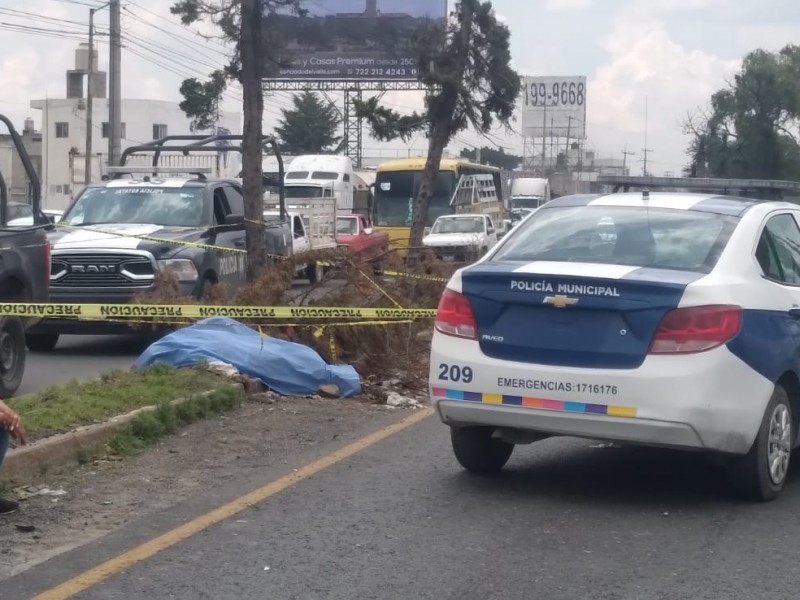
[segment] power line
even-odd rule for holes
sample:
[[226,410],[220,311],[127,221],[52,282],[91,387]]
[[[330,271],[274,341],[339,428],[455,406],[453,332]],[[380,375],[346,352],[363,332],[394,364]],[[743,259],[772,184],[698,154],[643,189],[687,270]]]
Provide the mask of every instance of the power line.
[[[128,16],[132,18],[138,22],[168,35],[177,42],[179,42],[188,49],[196,54],[198,54],[209,61],[214,61],[218,60],[210,57],[210,56],[199,53],[197,47],[200,47],[222,55],[225,54],[210,48],[203,47],[203,45],[185,38],[156,25],[140,17],[131,11],[126,7],[122,7]],[[213,64],[212,68],[216,68],[225,67],[219,61]]]
[[[138,8],[143,11],[148,13],[170,24],[174,28],[176,24],[172,21],[164,16],[142,6],[132,0],[128,0],[129,4]],[[208,43],[213,44],[224,50],[215,50],[212,48],[207,48],[210,50],[226,56],[229,54],[229,49],[224,46],[204,37]],[[182,23],[177,24],[182,28],[190,32],[196,37],[200,37],[200,34]],[[169,34],[178,37],[179,37],[187,41],[200,47],[205,47],[204,45],[194,40],[180,36],[176,34]]]

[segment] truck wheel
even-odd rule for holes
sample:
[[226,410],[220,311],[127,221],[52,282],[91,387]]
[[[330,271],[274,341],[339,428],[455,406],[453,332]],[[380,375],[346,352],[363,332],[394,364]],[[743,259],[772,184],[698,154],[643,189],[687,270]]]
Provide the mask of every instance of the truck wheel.
[[198,297],[198,298],[202,300],[207,300],[210,296],[214,285],[216,285],[210,277],[206,276],[202,279]]
[[469,471],[480,474],[490,474],[498,472],[505,466],[513,451],[515,445],[492,437],[493,429],[489,427],[469,426],[471,427],[451,427],[451,442],[454,453],[460,465]]
[[0,324],[0,397],[7,398],[13,395],[19,387],[23,377],[26,359],[25,340],[25,333],[22,321],[16,317],[3,318]]
[[53,350],[56,346],[59,340],[60,334],[30,334],[26,334],[26,344],[28,349],[35,352],[48,352]]
[[306,271],[306,276],[310,283],[315,284],[322,280],[324,273],[324,267],[316,263],[312,263],[307,266]]
[[782,386],[776,385],[772,396],[768,404],[757,436],[748,454],[732,460],[729,466],[729,477],[734,490],[746,500],[765,502],[775,499],[782,489],[787,478],[794,436],[791,404],[787,393]]

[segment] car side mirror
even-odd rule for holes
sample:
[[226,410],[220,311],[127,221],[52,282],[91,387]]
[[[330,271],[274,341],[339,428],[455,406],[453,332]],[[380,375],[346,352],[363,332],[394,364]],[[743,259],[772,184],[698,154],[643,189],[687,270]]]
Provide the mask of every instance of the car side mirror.
[[431,228],[429,227],[425,227],[424,230],[424,236],[426,236],[430,235],[431,231]]
[[495,229],[493,227],[489,227],[491,228],[488,228],[488,233],[489,235],[493,235],[495,233]]
[[363,230],[365,235],[372,235],[374,230],[373,229],[372,227],[368,227]]

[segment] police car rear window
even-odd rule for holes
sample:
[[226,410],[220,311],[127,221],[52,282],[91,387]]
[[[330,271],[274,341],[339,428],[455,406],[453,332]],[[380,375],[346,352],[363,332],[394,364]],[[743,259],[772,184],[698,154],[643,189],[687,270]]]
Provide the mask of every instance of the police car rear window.
[[589,206],[585,207],[558,207],[541,210],[518,227],[493,257],[491,261],[529,261],[580,262],[623,265],[700,272],[711,272],[738,221],[735,217],[684,210],[658,209],[638,207]]

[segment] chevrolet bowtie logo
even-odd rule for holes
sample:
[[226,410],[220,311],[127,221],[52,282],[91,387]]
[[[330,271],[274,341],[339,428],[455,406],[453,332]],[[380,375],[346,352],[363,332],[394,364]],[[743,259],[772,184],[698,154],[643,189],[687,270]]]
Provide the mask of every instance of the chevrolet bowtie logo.
[[548,304],[561,309],[577,304],[579,300],[576,298],[571,298],[567,296],[561,295],[551,296],[545,297],[543,303]]

